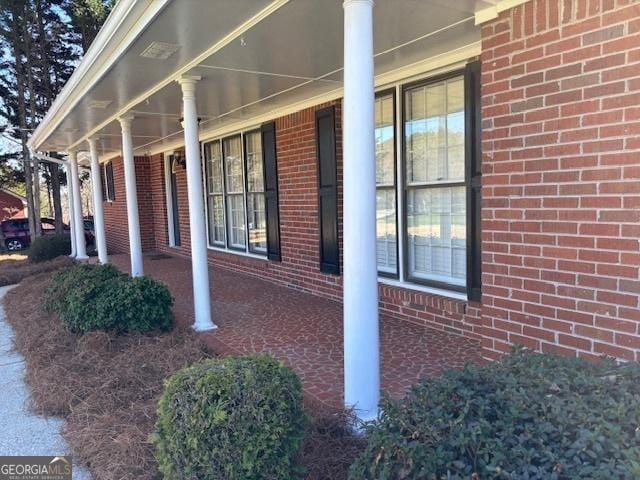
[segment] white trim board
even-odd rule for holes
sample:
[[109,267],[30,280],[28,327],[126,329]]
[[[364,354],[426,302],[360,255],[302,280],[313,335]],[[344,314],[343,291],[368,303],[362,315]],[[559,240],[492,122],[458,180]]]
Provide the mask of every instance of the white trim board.
[[494,19],[498,17],[500,13],[504,11],[518,6],[531,0],[498,0],[495,5],[479,10],[475,14],[475,24],[478,25]]

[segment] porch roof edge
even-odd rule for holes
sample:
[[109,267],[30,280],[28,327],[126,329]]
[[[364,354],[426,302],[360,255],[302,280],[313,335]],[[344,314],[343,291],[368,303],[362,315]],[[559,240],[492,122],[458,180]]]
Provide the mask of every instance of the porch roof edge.
[[518,6],[531,0],[495,0],[495,4],[482,10],[478,10],[475,14],[475,24],[478,25],[494,19],[498,17],[500,13],[504,11]]

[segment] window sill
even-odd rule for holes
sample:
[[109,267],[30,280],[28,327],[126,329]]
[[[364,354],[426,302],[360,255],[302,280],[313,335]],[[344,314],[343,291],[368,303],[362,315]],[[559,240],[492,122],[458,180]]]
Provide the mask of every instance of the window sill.
[[248,252],[246,252],[220,247],[210,246],[210,245],[206,247],[209,250],[218,252],[227,253],[243,257],[255,259],[264,261],[268,263],[268,259],[266,255],[259,255]]
[[466,294],[443,289],[425,286],[414,283],[407,282],[379,276],[378,279],[378,283],[399,288],[421,292],[466,302],[468,298]]

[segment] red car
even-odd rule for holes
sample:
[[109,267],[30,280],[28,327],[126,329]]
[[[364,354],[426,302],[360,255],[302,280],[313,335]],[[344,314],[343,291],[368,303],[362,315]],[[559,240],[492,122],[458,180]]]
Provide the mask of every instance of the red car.
[[[24,218],[22,219],[11,219],[2,222],[1,225],[6,247],[9,251],[14,251],[21,250],[28,247],[31,243],[31,239],[29,229],[28,219]],[[44,235],[55,234],[55,220],[48,218],[41,218],[42,231]],[[94,235],[92,230],[87,227],[87,222],[85,222],[85,239],[87,244],[90,245],[94,243]],[[65,232],[69,232],[69,225],[63,224]]]

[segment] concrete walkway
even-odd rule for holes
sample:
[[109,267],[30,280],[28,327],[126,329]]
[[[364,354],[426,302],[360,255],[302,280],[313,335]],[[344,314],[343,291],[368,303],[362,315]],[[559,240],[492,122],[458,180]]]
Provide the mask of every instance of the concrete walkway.
[[[28,390],[24,380],[24,358],[12,349],[13,332],[10,326],[6,321],[3,303],[4,296],[12,287],[0,287],[0,393],[0,419],[2,419],[2,432],[0,436],[0,455],[16,456],[37,455],[45,456],[69,454],[70,449],[61,435],[61,428],[65,421],[56,417],[46,417],[34,414],[28,410]],[[73,464],[73,480],[90,480],[90,476],[87,470]]]

